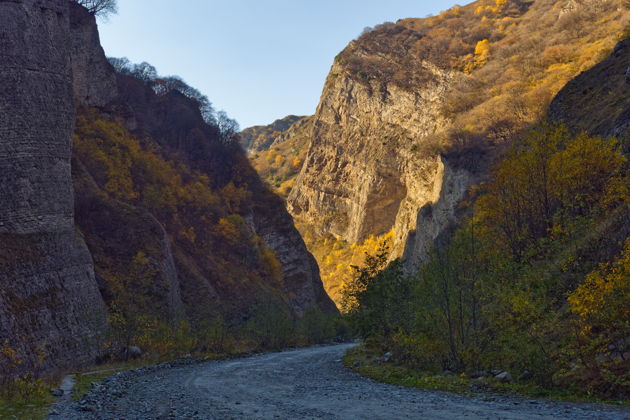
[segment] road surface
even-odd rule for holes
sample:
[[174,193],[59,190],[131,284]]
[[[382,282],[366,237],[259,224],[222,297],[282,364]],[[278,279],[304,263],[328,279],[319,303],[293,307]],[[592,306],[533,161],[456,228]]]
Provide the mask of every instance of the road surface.
[[340,344],[258,355],[239,359],[206,362],[177,366],[164,365],[115,375],[98,386],[79,403],[66,401],[58,403],[49,419],[55,420],[94,419],[124,419],[128,420],[145,419],[374,419],[571,419],[630,419],[630,410],[595,405],[562,403],[495,395],[468,397],[453,394],[420,390],[379,383],[365,378],[343,367],[340,359],[353,344]]

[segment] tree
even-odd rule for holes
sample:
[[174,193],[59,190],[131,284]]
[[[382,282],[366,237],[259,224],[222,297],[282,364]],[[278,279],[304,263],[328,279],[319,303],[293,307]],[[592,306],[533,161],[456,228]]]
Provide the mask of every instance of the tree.
[[114,14],[117,13],[117,0],[76,0],[79,4],[86,8],[92,15],[106,17],[110,14]]
[[232,143],[236,136],[240,130],[239,125],[237,121],[228,117],[227,113],[225,111],[221,111],[217,113],[217,124],[219,129],[221,133],[221,137],[222,141],[226,144]]

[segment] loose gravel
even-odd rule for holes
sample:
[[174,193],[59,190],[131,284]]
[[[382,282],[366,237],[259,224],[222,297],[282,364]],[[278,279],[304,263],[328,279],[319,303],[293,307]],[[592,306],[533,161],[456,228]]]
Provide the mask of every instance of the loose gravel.
[[188,361],[169,363],[118,373],[98,384],[79,402],[61,401],[53,407],[49,420],[90,420],[201,419],[406,419],[530,419],[613,420],[630,419],[630,410],[598,405],[554,402],[501,395],[484,395],[477,397],[467,397],[448,393],[427,391],[379,383],[365,378],[345,368],[340,360],[352,344],[340,344],[266,354],[231,360],[200,362]]

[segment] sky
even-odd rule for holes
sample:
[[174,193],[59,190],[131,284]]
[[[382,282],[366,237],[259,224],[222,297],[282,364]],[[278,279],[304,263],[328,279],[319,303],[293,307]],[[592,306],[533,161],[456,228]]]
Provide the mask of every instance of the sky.
[[454,5],[454,0],[180,0],[118,0],[119,13],[99,22],[101,41],[108,56],[129,58],[133,62],[148,62],[156,67],[160,75],[179,75],[190,85],[206,94],[217,110],[224,110],[244,128],[254,125],[264,125],[290,114],[301,115],[312,115],[318,103],[324,81],[336,55],[366,27],[407,17],[424,17],[429,14],[436,14]]

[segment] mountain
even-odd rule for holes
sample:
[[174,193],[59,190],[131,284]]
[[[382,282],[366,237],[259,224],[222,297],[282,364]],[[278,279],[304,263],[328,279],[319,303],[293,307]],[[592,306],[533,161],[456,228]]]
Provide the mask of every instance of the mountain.
[[630,189],[628,158],[627,107],[630,99],[626,79],[630,56],[627,39],[616,44],[609,57],[572,79],[553,99],[541,120],[511,138],[491,166],[485,182],[471,190],[469,199],[459,204],[462,213],[456,225],[437,240],[424,265],[413,271],[405,270],[400,261],[389,262],[381,251],[366,259],[356,281],[347,287],[346,308],[366,343],[368,354],[384,348],[391,350],[393,362],[389,367],[371,369],[383,359],[363,360],[367,374],[389,379],[402,369],[406,373],[393,381],[406,384],[409,377],[433,381],[436,376],[423,377],[448,370],[459,374],[458,379],[481,375],[495,379],[475,379],[468,384],[474,389],[476,383],[516,382],[519,389],[532,389],[538,395],[561,392],[584,398],[627,399],[630,394],[629,378],[630,326],[627,321],[630,304]]
[[[513,0],[480,0],[462,7],[454,7],[434,17],[401,19],[395,23],[386,23],[365,31],[336,57],[326,80],[318,108],[312,119],[313,126],[305,159],[297,178],[283,181],[293,185],[287,199],[287,207],[303,230],[309,249],[317,255],[327,291],[337,289],[352,276],[351,270],[341,273],[337,268],[349,254],[354,256],[372,238],[390,234],[391,258],[404,257],[409,268],[426,261],[435,241],[456,224],[470,188],[486,179],[491,163],[501,154],[509,140],[541,118],[554,95],[573,77],[597,64],[608,55],[626,28],[628,16],[623,2],[610,0],[600,2],[551,0],[529,2]],[[254,157],[254,166],[261,166],[260,157]]]
[[323,290],[316,262],[310,255],[283,204],[260,180],[240,148],[207,113],[199,96],[191,95],[192,89],[178,80],[114,69],[103,54],[94,17],[78,4],[64,0],[0,2],[0,49],[6,57],[1,61],[0,116],[0,145],[3,177],[0,200],[0,345],[20,363],[2,365],[2,373],[11,376],[22,372],[52,373],[93,363],[107,342],[117,345],[143,341],[147,345],[173,346],[168,337],[180,336],[193,341],[203,337],[210,322],[219,318],[230,328],[239,328],[254,319],[296,319],[314,310],[333,315],[337,310]]
[[260,176],[280,195],[285,198],[291,189],[295,178],[302,166],[312,133],[313,121],[312,117],[302,117],[288,116],[267,126],[259,126],[247,128],[240,133],[241,143],[246,149],[254,167]]
[[287,131],[298,121],[305,117],[290,115],[275,121],[269,125],[263,126],[255,126],[244,129],[240,134],[241,144],[249,154],[260,151],[267,150],[275,144],[283,142]]

